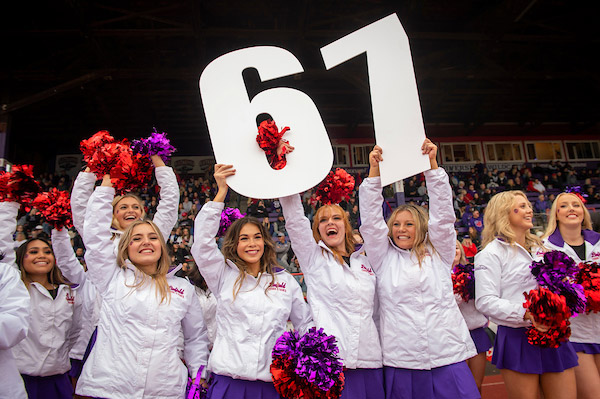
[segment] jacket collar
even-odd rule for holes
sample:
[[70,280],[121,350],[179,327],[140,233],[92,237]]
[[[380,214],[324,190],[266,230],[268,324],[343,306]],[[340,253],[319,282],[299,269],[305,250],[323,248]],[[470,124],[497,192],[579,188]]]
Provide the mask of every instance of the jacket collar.
[[[321,239],[318,243],[319,246],[326,251],[333,255],[333,252]],[[362,245],[355,249],[355,251],[348,257],[353,258],[359,256],[362,250],[363,246]]]
[[[600,234],[592,230],[582,230],[582,234],[584,238],[584,241],[588,242],[593,245],[596,245],[600,240]],[[554,245],[559,247],[563,247],[565,243],[560,232],[557,227],[554,232],[548,237],[548,241]]]

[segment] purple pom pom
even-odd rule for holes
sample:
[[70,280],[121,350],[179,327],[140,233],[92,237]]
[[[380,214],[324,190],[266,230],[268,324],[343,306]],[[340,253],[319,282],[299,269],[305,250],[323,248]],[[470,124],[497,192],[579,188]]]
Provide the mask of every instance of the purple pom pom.
[[163,161],[167,162],[176,150],[170,143],[169,139],[167,139],[165,131],[159,134],[155,127],[153,132],[150,137],[132,141],[131,147],[134,152],[149,156],[156,155],[160,156]]
[[324,391],[328,391],[336,384],[338,375],[343,371],[343,365],[341,361],[338,357],[339,350],[336,344],[336,340],[333,335],[329,336],[325,334],[322,328],[318,330],[314,327],[300,338],[298,344],[302,351],[297,361],[296,372],[297,375],[306,379],[313,385]]
[[235,208],[231,208],[227,207],[222,211],[220,223],[219,228],[217,235],[220,237],[224,235],[231,224],[235,221],[244,217],[246,215],[241,213],[239,209]]

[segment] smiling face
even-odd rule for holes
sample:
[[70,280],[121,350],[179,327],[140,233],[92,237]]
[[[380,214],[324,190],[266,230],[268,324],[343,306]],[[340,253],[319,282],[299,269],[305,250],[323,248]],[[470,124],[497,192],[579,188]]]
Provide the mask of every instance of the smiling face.
[[570,226],[581,226],[584,219],[584,208],[580,199],[575,194],[566,194],[561,196],[557,199],[556,212],[556,217],[559,225]]
[[533,227],[533,211],[531,207],[527,198],[521,195],[516,195],[513,200],[513,201],[509,216],[509,222],[511,226],[514,230],[523,231],[527,231]]
[[409,211],[405,210],[397,214],[393,222],[391,232],[393,241],[400,249],[412,249],[414,245],[416,234],[416,224],[412,215]]
[[259,228],[255,225],[251,223],[246,223],[241,229],[238,237],[237,252],[238,257],[244,261],[248,267],[256,266],[260,266],[260,261],[264,253],[264,247],[265,245],[263,237]]
[[127,254],[130,261],[136,266],[141,268],[154,267],[156,268],[162,253],[162,249],[159,235],[149,223],[142,223],[132,228],[131,239],[129,242]]
[[339,208],[331,206],[327,206],[315,216],[318,223],[318,231],[320,238],[329,248],[333,248],[340,252],[346,252],[345,241],[346,230],[344,220],[345,216]]
[[124,197],[114,206],[113,215],[117,221],[122,231],[126,229],[130,224],[137,220],[141,219],[142,215],[142,209],[139,202],[136,198],[132,197]]
[[27,273],[31,275],[45,275],[51,271],[55,264],[55,258],[52,249],[44,241],[38,240],[32,240],[27,245],[26,253],[23,258],[22,266]]

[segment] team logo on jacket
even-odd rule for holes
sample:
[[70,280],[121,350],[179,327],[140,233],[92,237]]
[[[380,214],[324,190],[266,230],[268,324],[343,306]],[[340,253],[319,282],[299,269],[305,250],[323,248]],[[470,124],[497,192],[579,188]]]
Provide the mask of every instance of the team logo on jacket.
[[70,305],[74,304],[74,300],[75,300],[74,296],[67,292],[66,295],[66,300]]
[[590,255],[590,256],[592,259],[593,260],[598,260],[600,257],[600,252],[592,252]]
[[283,292],[287,292],[286,289],[286,283],[284,282],[281,282],[277,283],[272,283],[269,288],[269,290],[273,290]]
[[180,288],[176,288],[172,286],[169,286],[171,293],[175,294],[183,298],[184,296],[184,289]]
[[368,273],[370,275],[374,275],[374,273],[372,269],[372,268],[369,267],[369,268],[364,265],[361,265],[361,270]]

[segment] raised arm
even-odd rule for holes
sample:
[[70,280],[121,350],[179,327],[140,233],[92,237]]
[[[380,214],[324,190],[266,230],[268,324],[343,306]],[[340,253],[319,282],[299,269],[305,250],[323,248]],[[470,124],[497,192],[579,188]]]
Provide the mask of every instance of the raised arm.
[[69,282],[80,285],[84,284],[86,278],[86,274],[82,266],[76,257],[66,228],[60,230],[52,229],[52,246],[56,259],[56,263],[63,275],[67,278]]
[[73,223],[76,229],[81,236],[85,244],[85,239],[83,230],[87,204],[92,193],[97,179],[94,173],[89,172],[89,168],[86,168],[86,171],[79,173],[74,183],[71,194],[71,206],[73,219]]
[[87,206],[84,227],[84,235],[87,237],[85,259],[88,267],[88,276],[101,294],[107,290],[111,281],[118,271],[116,260],[114,253],[114,245],[111,239],[110,227],[112,222],[112,201],[115,195],[115,191],[110,181],[110,176],[106,175],[103,179],[102,185],[96,188],[91,197]]
[[209,342],[206,325],[203,319],[201,307],[193,286],[190,284],[189,288],[191,295],[191,300],[186,313],[182,321],[182,327],[184,339],[184,356],[191,378],[195,379],[198,371],[202,365],[205,369],[208,362],[209,350]]
[[218,185],[218,191],[213,201],[206,203],[195,218],[194,239],[191,252],[200,272],[205,279],[209,288],[218,298],[222,282],[222,277],[226,266],[224,257],[218,248],[215,238],[218,231],[222,212],[224,208],[224,202],[228,189],[226,178],[236,173],[231,165],[224,165],[216,164],[214,175]]
[[313,259],[319,248],[313,236],[309,220],[305,217],[300,195],[296,194],[294,195],[280,198],[280,202],[286,222],[286,229],[289,235],[293,251],[297,257],[303,272],[309,272],[314,263]]
[[157,225],[166,241],[177,221],[178,217],[178,208],[180,196],[176,177],[172,168],[165,165],[159,155],[153,155],[151,158],[155,168],[155,172],[157,183],[160,188],[160,201],[158,205],[156,214],[154,215],[153,222]]
[[27,290],[21,279],[18,271],[11,265],[4,263],[0,263],[0,350],[5,350],[14,346],[26,337],[29,325],[30,305],[30,298]]
[[428,235],[435,249],[443,260],[450,266],[453,262],[456,250],[456,233],[454,225],[456,218],[454,211],[452,199],[452,190],[450,185],[448,176],[443,168],[436,168],[424,172],[429,196],[429,214]]
[[21,204],[14,202],[0,202],[0,251],[4,256],[2,262],[17,268],[16,263],[16,259],[14,247],[14,243],[12,235],[15,231],[16,227],[16,218]]

